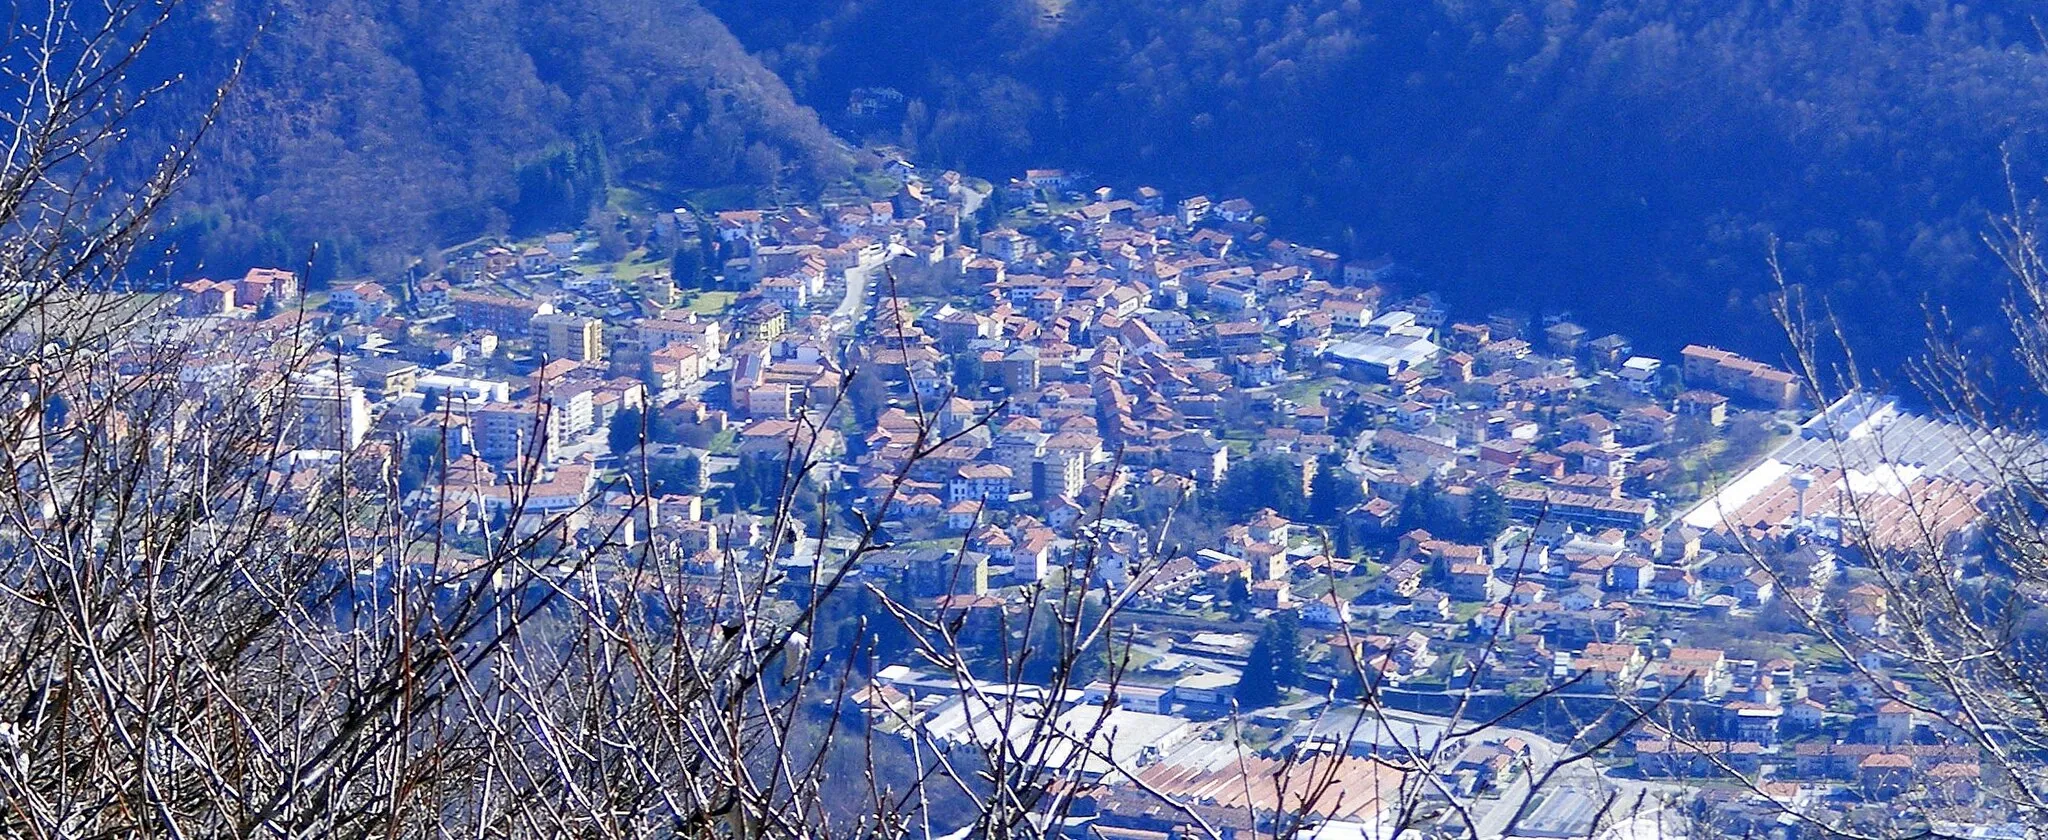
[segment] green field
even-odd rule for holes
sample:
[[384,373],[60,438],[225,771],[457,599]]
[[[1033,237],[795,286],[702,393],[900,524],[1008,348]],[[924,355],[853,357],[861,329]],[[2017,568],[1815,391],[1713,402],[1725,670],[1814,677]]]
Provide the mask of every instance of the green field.
[[725,291],[705,291],[693,295],[687,303],[686,308],[690,311],[706,315],[716,315],[724,311],[739,294],[735,292]]

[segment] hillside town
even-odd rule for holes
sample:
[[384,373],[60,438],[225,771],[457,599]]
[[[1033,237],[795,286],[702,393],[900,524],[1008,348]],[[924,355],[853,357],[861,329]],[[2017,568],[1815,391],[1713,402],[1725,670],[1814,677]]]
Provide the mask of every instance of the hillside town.
[[[1815,629],[1875,640],[1893,632],[1896,603],[1859,568],[1858,554],[1926,536],[1962,547],[1977,538],[1991,480],[1974,469],[1957,429],[1866,393],[1815,406],[1793,372],[1713,346],[1599,334],[1564,313],[1456,312],[1434,294],[1400,287],[1398,263],[1290,241],[1243,198],[1099,187],[1081,174],[1047,168],[994,184],[894,160],[881,183],[810,206],[675,211],[457,247],[397,282],[337,279],[316,291],[282,268],[182,281],[159,297],[161,341],[210,348],[185,363],[188,379],[290,376],[301,482],[341,467],[380,476],[415,532],[460,553],[501,530],[627,556],[643,546],[711,592],[730,580],[772,580],[777,604],[800,605],[821,581],[850,581],[952,621],[971,666],[1000,660],[1036,597],[1077,586],[1119,603],[1120,661],[1061,692],[1039,691],[1029,703],[1055,726],[1118,733],[1077,761],[1090,787],[1067,835],[1169,839],[1200,818],[1236,837],[1294,818],[1280,793],[1240,783],[1290,761],[1325,765],[1349,793],[1305,817],[1332,836],[1372,836],[1397,792],[1428,789],[1424,835],[1562,837],[1598,833],[1610,793],[1652,803],[1642,814],[1710,821],[1725,835],[1803,837],[1815,830],[1787,807],[1847,824],[1962,820],[1992,831],[2004,820],[1976,746],[1947,738],[1904,661],[1847,659]],[[881,661],[844,700],[863,726],[939,751],[1014,736],[987,711],[1000,671],[952,673],[883,640]],[[1575,749],[1575,721],[1636,709],[1642,723],[1523,809],[1532,769]],[[1502,724],[1465,734],[1452,713]],[[774,517],[790,497],[818,515]]]

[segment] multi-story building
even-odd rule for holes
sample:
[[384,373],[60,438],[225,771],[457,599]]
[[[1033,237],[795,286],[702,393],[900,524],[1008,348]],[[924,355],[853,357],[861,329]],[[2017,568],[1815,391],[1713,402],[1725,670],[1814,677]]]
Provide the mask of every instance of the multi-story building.
[[1079,453],[1069,450],[1046,451],[1033,466],[1031,489],[1035,498],[1042,499],[1059,498],[1072,499],[1080,495],[1086,486],[1087,472],[1087,459]]
[[594,414],[594,394],[604,383],[587,380],[574,380],[557,387],[546,393],[542,398],[553,408],[552,415],[557,433],[566,438],[579,437],[593,431],[596,425]]
[[326,378],[300,383],[297,396],[299,415],[299,441],[302,446],[314,449],[351,451],[360,446],[371,425],[370,407],[362,388],[352,384],[342,384]]
[[449,301],[457,321],[464,329],[485,329],[500,335],[517,336],[528,330],[533,319],[538,315],[549,314],[555,311],[551,302],[483,294],[467,291],[457,290],[449,293]]
[[1010,469],[999,464],[980,463],[963,466],[948,484],[948,498],[952,503],[969,500],[1000,503],[1006,501],[1013,488],[1014,478]]
[[1537,521],[1547,517],[1560,521],[1596,528],[1642,529],[1654,520],[1654,505],[1648,500],[1618,498],[1522,485],[1511,485],[1501,489],[1500,494],[1506,502],[1510,516],[1527,521]]
[[765,299],[779,304],[789,310],[801,312],[809,306],[809,292],[804,282],[798,278],[785,276],[764,278],[756,287]]
[[1700,345],[1689,345],[1682,350],[1684,373],[1689,384],[1696,387],[1709,383],[1725,393],[1744,395],[1775,408],[1790,408],[1797,403],[1799,396],[1798,380],[1792,374],[1719,348]]
[[718,320],[700,317],[697,313],[688,311],[665,312],[659,316],[641,321],[636,330],[643,349],[650,352],[680,344],[693,347],[706,355],[708,361],[715,363],[722,349],[723,338]]
[[564,359],[580,362],[599,361],[603,355],[603,322],[593,318],[559,313],[537,314],[530,322],[530,336],[536,351],[551,359]]
[[541,402],[520,401],[516,402],[487,404],[476,409],[472,415],[472,434],[479,454],[488,461],[503,463],[525,458],[547,463],[558,459],[561,437],[558,416],[549,404]]
[[351,364],[357,383],[365,389],[369,396],[380,401],[389,400],[411,392],[417,387],[420,371],[416,364],[399,360],[380,357],[358,359]]
[[284,269],[264,268],[252,268],[236,284],[236,299],[238,303],[251,306],[261,306],[266,300],[285,303],[297,300],[300,291],[297,276],[292,272]]
[[710,357],[697,347],[678,344],[652,351],[648,355],[659,389],[665,392],[684,388],[701,381],[709,370]]
[[739,316],[737,332],[741,341],[754,340],[770,341],[781,336],[788,329],[788,310],[780,304],[770,301],[764,301]]
[[237,302],[237,284],[222,281],[218,282],[205,279],[196,279],[180,285],[181,298],[178,308],[179,314],[187,316],[221,315],[233,309]]

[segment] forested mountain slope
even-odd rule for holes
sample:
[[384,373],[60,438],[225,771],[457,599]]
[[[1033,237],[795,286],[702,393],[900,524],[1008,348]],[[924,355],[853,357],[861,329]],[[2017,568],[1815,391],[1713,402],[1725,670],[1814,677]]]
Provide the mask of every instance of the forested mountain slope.
[[[1248,195],[1282,227],[1360,252],[1404,259],[1459,303],[1565,307],[1647,342],[1706,334],[1767,351],[1779,344],[1760,310],[1768,238],[1779,236],[1790,279],[1823,288],[1864,324],[1919,323],[1922,299],[1961,306],[1969,323],[1980,323],[2003,288],[1977,234],[2004,203],[2001,148],[2009,149],[2025,190],[2038,184],[2048,83],[2041,36],[2022,9],[2005,3],[1955,5],[1927,0],[1613,0],[1458,0],[1389,4],[1342,0],[850,0],[840,3],[705,0],[808,104],[860,134],[910,143],[926,158],[1000,174],[1027,165],[1082,165],[1105,179]],[[895,86],[910,98],[900,113],[856,123],[843,118],[848,92],[859,86]]]
[[389,267],[424,247],[493,230],[579,223],[612,183],[664,191],[781,181],[797,187],[839,178],[848,164],[843,145],[694,0],[454,0],[426,3],[409,0],[221,0],[187,6],[170,36],[185,49],[161,50],[146,75],[184,74],[192,80],[160,114],[165,128],[180,126],[241,49],[260,22],[266,27],[203,159],[173,237],[189,260],[203,256],[218,262],[297,263],[310,241],[323,241],[350,268]]
[[[1982,324],[2002,287],[1977,233],[2003,204],[2002,149],[2029,191],[2048,168],[2039,135],[2048,107],[2041,33],[2008,1],[1957,6],[1929,0],[1669,0],[1645,2],[1461,0],[1379,5],[1350,0],[796,0],[514,0],[221,1],[191,6],[160,71],[217,79],[260,18],[274,10],[172,238],[186,256],[222,262],[294,262],[316,238],[350,268],[390,268],[426,246],[494,230],[572,224],[620,183],[663,195],[728,185],[814,187],[845,173],[849,158],[818,116],[855,138],[907,144],[923,159],[997,177],[1029,165],[1084,166],[1106,181],[1250,196],[1285,234],[1405,262],[1460,306],[1570,307],[1596,328],[1626,331],[1654,350],[1666,335],[1712,335],[1762,353],[1778,346],[1761,312],[1766,242],[1777,235],[1792,280],[1821,287],[1867,324],[1917,323],[1922,299],[1958,306],[1966,325]],[[849,92],[889,85],[909,95],[901,109],[856,121],[846,115]]]

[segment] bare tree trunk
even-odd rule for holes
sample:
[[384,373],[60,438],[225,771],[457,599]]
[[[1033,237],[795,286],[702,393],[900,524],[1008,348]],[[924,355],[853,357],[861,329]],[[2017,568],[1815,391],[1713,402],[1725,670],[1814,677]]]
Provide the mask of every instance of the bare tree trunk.
[[[510,514],[474,548],[453,546],[439,525],[440,506],[466,490],[444,470],[427,513],[397,490],[391,440],[340,441],[332,458],[304,457],[301,443],[330,438],[344,378],[314,363],[320,336],[311,312],[220,331],[161,317],[164,299],[121,291],[138,271],[129,261],[184,177],[228,87],[142,183],[125,186],[105,162],[151,94],[128,73],[178,7],[139,1],[89,9],[55,0],[8,35],[9,133],[0,196],[0,604],[0,835],[44,838],[157,836],[920,837],[955,830],[993,838],[1083,831],[1068,821],[1099,795],[1142,796],[1206,835],[1296,835],[1363,796],[1393,831],[1439,824],[1478,834],[1469,798],[1443,783],[1456,744],[1502,725],[1460,709],[1441,738],[1387,756],[1253,755],[1238,737],[1239,811],[1163,793],[1118,760],[1112,718],[1128,658],[1112,660],[1101,680],[1111,698],[1096,708],[1076,704],[1084,666],[1130,639],[1116,621],[1139,587],[1105,582],[1097,534],[1063,578],[1023,588],[1021,613],[1003,612],[994,672],[970,654],[964,615],[925,608],[853,573],[885,545],[879,526],[914,465],[953,441],[918,404],[919,429],[879,511],[849,530],[831,509],[798,509],[799,487],[838,467],[815,447],[842,408],[827,406],[782,454],[784,474],[762,546],[730,548],[716,575],[687,573],[665,539],[627,540],[622,531],[651,504],[651,489],[626,480],[603,491],[631,507],[607,528],[576,528],[587,508],[552,512],[530,503],[537,470],[509,491]],[[879,721],[852,702],[878,667],[873,640],[881,622],[908,638],[913,660],[953,680],[976,722],[1001,736],[940,744],[909,720],[907,737],[877,736]],[[1543,790],[1610,748],[1636,717],[1589,724],[1558,754],[1534,763],[1516,821]],[[829,565],[817,540],[817,576],[795,600],[775,560],[796,550],[800,532],[847,537],[853,546]],[[847,650],[817,650],[829,612],[858,596],[878,604]],[[1123,576],[1141,583],[1172,555],[1161,530]],[[1382,712],[1376,682],[1361,669],[1349,707]],[[1985,713],[2028,714],[2038,705],[2023,695]],[[2007,699],[2032,670],[2015,661]],[[1370,777],[1374,790],[1345,790],[1341,780]]]

